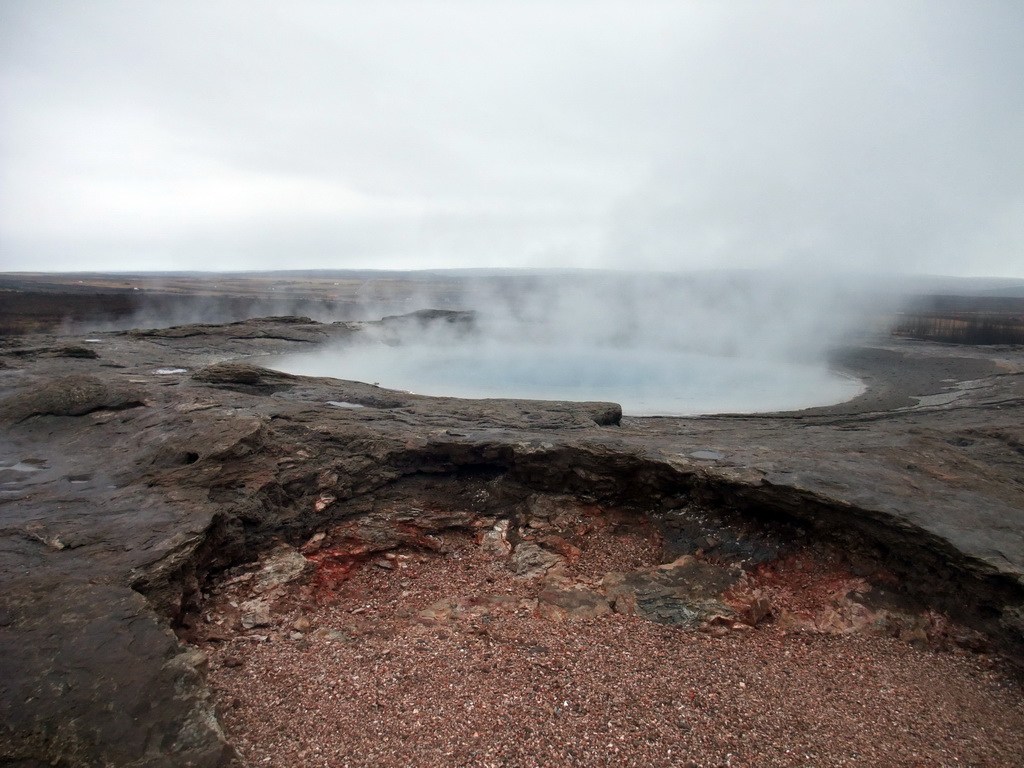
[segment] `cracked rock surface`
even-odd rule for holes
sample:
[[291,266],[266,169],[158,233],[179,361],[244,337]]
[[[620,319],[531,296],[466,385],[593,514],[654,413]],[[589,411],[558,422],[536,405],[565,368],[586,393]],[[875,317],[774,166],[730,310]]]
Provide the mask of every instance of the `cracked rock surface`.
[[[395,609],[428,634],[447,624],[522,613],[561,626],[645,626],[639,634],[701,628],[698,642],[742,644],[765,627],[838,637],[869,630],[923,647],[968,648],[1024,660],[1024,351],[1008,348],[972,349],[884,340],[842,353],[836,362],[866,380],[870,391],[850,403],[791,414],[689,418],[624,418],[614,404],[426,398],[355,382],[294,377],[260,368],[260,358],[359,332],[355,327],[273,318],[224,325],[97,335],[90,355],[52,353],[82,346],[79,337],[27,337],[0,350],[0,723],[0,759],[12,765],[213,766],[239,764],[254,753],[236,750],[223,725],[239,719],[218,709],[206,675],[225,681],[249,664],[247,653],[222,651],[243,642],[263,653],[277,642],[332,642],[373,629],[373,609],[350,613],[355,629],[314,623],[294,601],[325,599],[371,572],[397,586]],[[417,589],[409,571],[453,551],[452,535],[472,538],[472,552],[499,564],[522,588],[520,593],[441,594],[424,606],[397,596]],[[620,528],[633,536],[620,552],[591,543]],[[237,607],[215,602],[230,588],[240,592]]]

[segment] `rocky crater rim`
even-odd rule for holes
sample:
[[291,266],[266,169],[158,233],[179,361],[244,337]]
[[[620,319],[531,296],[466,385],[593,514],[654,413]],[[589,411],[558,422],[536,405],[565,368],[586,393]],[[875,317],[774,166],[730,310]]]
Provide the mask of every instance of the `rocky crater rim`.
[[[409,574],[440,558],[460,556],[459,540],[515,577],[521,586],[517,592],[480,590],[465,594],[455,592],[423,606],[411,597],[396,609],[418,624],[433,625],[514,610],[558,621],[593,619],[612,612],[637,616],[662,625],[717,634],[749,630],[767,622],[790,631],[835,634],[865,633],[892,636],[925,648],[993,651],[993,639],[933,607],[935,596],[887,568],[874,549],[841,547],[814,536],[806,526],[781,520],[757,521],[692,505],[648,513],[628,506],[607,506],[569,496],[532,493],[497,516],[486,510],[439,508],[434,501],[387,503],[369,513],[319,530],[296,546],[276,538],[252,561],[209,574],[192,608],[176,617],[179,637],[202,646],[240,635],[298,641],[315,629],[303,617],[317,606],[344,602],[347,583],[360,568],[380,569],[407,587]],[[377,607],[369,595],[369,603],[345,609],[372,622]],[[323,511],[337,500],[326,492],[313,503]],[[478,487],[473,494],[480,500],[488,491]]]
[[[443,536],[468,536],[480,550],[528,582],[532,610],[560,618],[591,618],[614,610],[690,630],[727,631],[773,622],[797,631],[888,634],[932,648],[958,647],[1000,653],[1020,663],[1024,656],[1020,619],[1024,596],[1020,581],[982,561],[962,555],[941,538],[878,513],[791,488],[731,482],[701,468],[680,469],[665,461],[609,456],[540,442],[468,447],[448,438],[410,455],[400,478],[357,494],[342,478],[343,470],[329,468],[274,490],[278,511],[271,526],[248,519],[219,518],[176,573],[167,573],[163,563],[134,583],[172,622],[183,639],[203,639],[205,632],[254,631],[281,624],[303,600],[323,600],[358,568],[376,567],[391,571],[407,560],[444,555]],[[605,531],[646,548],[647,558],[637,568],[579,568]],[[210,596],[251,580],[253,590],[238,608],[218,629],[202,628]],[[487,597],[454,595],[445,615],[461,611],[459,600],[487,601]]]

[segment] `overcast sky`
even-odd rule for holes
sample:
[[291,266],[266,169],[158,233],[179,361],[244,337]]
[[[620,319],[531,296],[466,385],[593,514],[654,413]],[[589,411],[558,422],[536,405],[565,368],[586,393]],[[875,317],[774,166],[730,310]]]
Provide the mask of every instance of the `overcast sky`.
[[601,2],[396,2],[389,0],[0,0],[0,270],[543,267],[686,269],[792,266],[1024,277],[1024,4],[1021,0]]

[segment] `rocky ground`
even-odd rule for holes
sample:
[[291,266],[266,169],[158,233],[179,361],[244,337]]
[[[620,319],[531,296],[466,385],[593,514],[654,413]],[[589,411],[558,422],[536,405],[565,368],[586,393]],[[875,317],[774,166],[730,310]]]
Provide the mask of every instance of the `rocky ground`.
[[426,399],[353,382],[290,377],[256,367],[257,359],[361,332],[358,324],[323,325],[291,318],[79,337],[25,336],[0,349],[0,513],[2,517],[0,623],[0,760],[18,766],[137,765],[1016,765],[1024,751],[1024,698],[1011,666],[1024,660],[1024,463],[1020,351],[880,341],[843,353],[836,361],[869,383],[866,395],[842,406],[758,417],[622,418],[615,405]]
[[[194,640],[210,655],[210,678],[234,744],[251,765],[280,766],[599,766],[1014,765],[1024,753],[1024,700],[1021,689],[995,659],[949,643],[943,653],[930,648],[927,635],[892,632],[876,613],[857,630],[835,610],[847,599],[849,575],[827,560],[803,554],[752,578],[765,611],[733,613],[722,603],[699,619],[678,620],[678,589],[650,590],[650,575],[674,575],[645,531],[609,523],[605,516],[587,516],[599,526],[541,576],[523,568],[524,558],[504,559],[484,536],[449,533],[436,537],[436,550],[401,549],[355,563],[342,580],[314,556],[305,574],[284,567],[296,550],[278,549],[256,570],[243,570],[216,586]],[[711,587],[714,578],[688,570],[686,603],[694,605],[693,586]],[[592,596],[604,588],[618,596],[614,611]],[[623,573],[634,574],[634,585],[622,590]],[[637,593],[646,596],[647,610],[637,610]]]

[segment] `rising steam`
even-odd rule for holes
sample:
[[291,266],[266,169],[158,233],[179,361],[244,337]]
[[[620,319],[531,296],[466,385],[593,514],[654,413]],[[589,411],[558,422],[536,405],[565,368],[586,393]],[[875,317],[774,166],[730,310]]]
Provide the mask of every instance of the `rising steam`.
[[866,300],[866,286],[856,281],[777,273],[668,274],[568,272],[552,275],[530,275],[478,281],[461,299],[461,308],[475,311],[473,324],[390,322],[369,328],[355,344],[284,360],[277,366],[295,373],[361,380],[424,394],[443,396],[615,401],[631,414],[671,414],[790,409],[831,403],[854,397],[860,385],[828,370],[828,352],[869,328],[882,303]]

